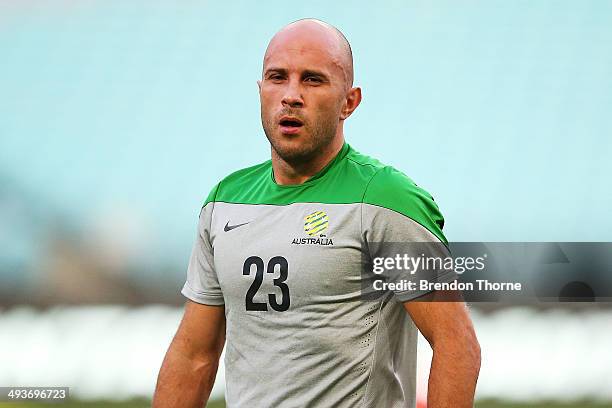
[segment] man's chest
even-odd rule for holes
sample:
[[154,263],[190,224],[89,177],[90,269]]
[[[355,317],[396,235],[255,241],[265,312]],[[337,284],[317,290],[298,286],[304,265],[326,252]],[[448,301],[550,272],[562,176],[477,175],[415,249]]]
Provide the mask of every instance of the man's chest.
[[359,204],[335,204],[299,203],[283,206],[216,203],[211,224],[211,242],[213,249],[214,265],[227,307],[253,311],[283,311],[303,305],[322,302],[335,302],[359,295],[361,271],[364,253],[361,232],[361,210]]

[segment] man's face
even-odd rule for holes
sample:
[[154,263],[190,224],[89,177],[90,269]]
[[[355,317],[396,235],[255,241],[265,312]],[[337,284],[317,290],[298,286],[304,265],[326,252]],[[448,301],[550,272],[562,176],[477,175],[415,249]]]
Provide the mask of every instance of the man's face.
[[305,162],[314,157],[334,139],[342,116],[342,110],[346,102],[346,75],[337,52],[337,43],[316,35],[308,36],[303,33],[288,32],[277,36],[271,43],[265,56],[262,80],[259,82],[262,124],[267,137],[276,153],[286,162],[296,164]]

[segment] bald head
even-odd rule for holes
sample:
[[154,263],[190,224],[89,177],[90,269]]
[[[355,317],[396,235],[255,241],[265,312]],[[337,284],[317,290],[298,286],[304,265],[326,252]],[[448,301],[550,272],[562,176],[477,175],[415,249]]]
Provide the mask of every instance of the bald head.
[[347,89],[353,86],[353,62],[352,51],[349,43],[345,36],[335,27],[325,22],[315,19],[309,18],[295,21],[287,25],[275,34],[269,43],[264,58],[264,71],[266,63],[272,53],[279,49],[284,49],[293,47],[297,47],[299,43],[303,43],[304,39],[308,39],[309,47],[318,47],[325,50],[338,68],[342,70],[345,80]]
[[361,89],[353,86],[353,64],[350,46],[345,38],[335,27],[318,20],[306,19],[294,22],[284,27],[270,40],[264,57],[262,77],[258,84],[260,97],[262,125],[272,148],[272,161],[279,167],[282,162],[295,169],[299,168],[306,174],[315,174],[304,169],[319,170],[339,151],[344,142],[343,127],[344,122],[358,106],[361,100]]

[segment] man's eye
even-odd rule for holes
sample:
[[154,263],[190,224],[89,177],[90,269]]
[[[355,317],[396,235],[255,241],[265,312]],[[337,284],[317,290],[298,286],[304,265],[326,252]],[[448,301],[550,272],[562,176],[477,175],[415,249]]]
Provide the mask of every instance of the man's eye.
[[311,77],[305,77],[305,81],[310,82],[319,83],[321,82],[320,78],[316,77],[309,76]]
[[273,75],[269,76],[269,79],[271,80],[278,81],[276,80],[281,80],[284,78],[280,75],[276,74],[277,75]]

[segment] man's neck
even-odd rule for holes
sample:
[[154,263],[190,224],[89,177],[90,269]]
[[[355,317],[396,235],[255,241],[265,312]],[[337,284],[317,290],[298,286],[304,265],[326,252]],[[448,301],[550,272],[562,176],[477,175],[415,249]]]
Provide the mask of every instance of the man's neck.
[[320,171],[333,160],[340,151],[344,143],[344,137],[334,139],[318,156],[307,162],[296,165],[288,163],[284,160],[272,149],[272,166],[275,180],[278,185],[289,185],[302,184]]

